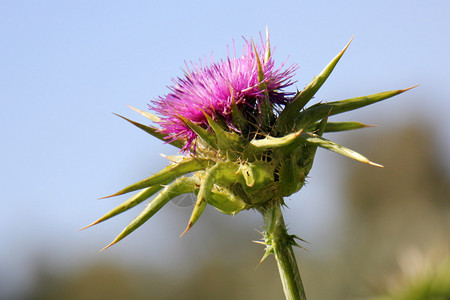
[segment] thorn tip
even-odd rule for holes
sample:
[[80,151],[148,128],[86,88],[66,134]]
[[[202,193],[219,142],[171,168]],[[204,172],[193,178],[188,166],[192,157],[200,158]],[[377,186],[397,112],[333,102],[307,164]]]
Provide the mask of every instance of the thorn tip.
[[78,230],[80,231],[84,230],[88,228],[97,224],[98,224],[98,221],[96,221]]
[[186,228],[181,234],[179,237],[180,238],[185,234],[186,234],[188,230],[192,227],[192,223],[189,223]]
[[374,166],[382,168],[384,168],[384,166],[380,164],[379,164],[369,161],[368,164]]
[[102,252],[108,248],[115,244],[114,240],[113,242],[112,242],[100,250],[99,252]]
[[400,90],[402,93],[417,87],[421,84],[416,84],[418,85],[415,85],[411,87],[401,90]]

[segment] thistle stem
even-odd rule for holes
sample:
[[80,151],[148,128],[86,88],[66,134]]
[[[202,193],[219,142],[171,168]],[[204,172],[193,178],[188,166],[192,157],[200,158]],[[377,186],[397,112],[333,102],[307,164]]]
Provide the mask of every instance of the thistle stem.
[[296,244],[294,238],[294,236],[288,235],[286,227],[281,210],[280,205],[277,205],[260,211],[262,212],[265,224],[265,241],[267,246],[266,255],[273,253],[276,259],[286,299],[291,300],[306,300],[306,296],[292,246]]

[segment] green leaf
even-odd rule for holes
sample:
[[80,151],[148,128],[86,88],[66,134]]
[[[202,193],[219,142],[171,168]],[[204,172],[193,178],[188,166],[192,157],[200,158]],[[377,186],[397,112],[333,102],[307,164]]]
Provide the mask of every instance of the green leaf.
[[195,192],[198,183],[196,179],[192,177],[181,177],[171,184],[165,187],[147,206],[116,238],[108,245],[101,250],[102,251],[117,243],[135,230],[143,224],[149,219],[165,205],[172,199],[179,195],[186,193],[191,193]]
[[328,119],[329,115],[326,115],[317,125],[316,135],[317,135],[321,137],[323,134],[325,132],[328,121]]
[[196,203],[187,226],[183,233],[179,236],[182,236],[194,225],[201,215],[206,207],[208,201],[211,196],[212,190],[217,172],[220,170],[220,164],[216,164],[208,170],[204,174],[201,181],[201,185],[198,193]]
[[[364,124],[359,122],[326,122],[325,132],[335,132],[351,130],[359,129],[368,127],[372,127],[374,126]],[[316,123],[316,128],[318,124],[319,123]]]
[[218,194],[215,198],[214,193],[217,193],[218,186],[231,186],[237,182],[242,182],[244,178],[238,176],[240,165],[234,162],[218,162],[209,169],[202,172],[201,179],[202,177],[200,188],[197,196],[197,200],[187,226],[184,232],[179,236],[182,236],[192,227],[202,214],[206,206],[213,197],[214,205],[220,209],[228,213],[237,212],[244,202],[239,199],[228,199],[226,204],[217,202],[221,200]]
[[297,115],[304,106],[312,99],[315,94],[320,88],[329,76],[342,56],[345,52],[350,44],[353,38],[353,36],[351,39],[340,53],[325,67],[319,75],[315,77],[309,85],[305,87],[302,91],[297,93],[293,98],[290,103],[287,104],[285,108],[281,113],[277,120],[276,128],[277,132],[283,133],[287,131],[288,132],[294,127],[293,123]]
[[307,143],[329,150],[347,157],[361,162],[369,164],[375,166],[382,167],[384,166],[372,162],[362,155],[350,149],[321,137],[317,135],[308,133],[302,134],[302,138],[304,138]]
[[249,143],[241,136],[235,133],[226,131],[206,113],[204,113],[205,116],[209,125],[215,133],[214,135],[216,139],[218,149],[223,152],[223,154],[228,156],[231,160],[235,160],[239,158],[244,150],[245,146]]
[[167,184],[179,177],[188,173],[200,170],[206,168],[210,164],[210,160],[205,158],[191,157],[186,157],[178,163],[171,164],[159,172],[145,179],[127,187],[114,194],[102,198],[107,198],[124,194],[130,192],[145,188],[154,185]]
[[271,56],[270,42],[269,37],[269,31],[267,25],[266,28],[266,43],[265,56],[264,61],[266,64],[269,60]]
[[264,81],[265,78],[264,73],[260,59],[255,45],[252,39],[252,43],[254,51],[254,52],[256,59],[258,71],[258,78],[259,86],[259,90],[263,91],[267,91],[267,85]]
[[96,221],[86,227],[82,228],[82,230],[102,222],[115,216],[127,210],[128,210],[144,201],[152,196],[163,188],[161,185],[155,185],[141,191],[124,202],[112,210]]
[[217,150],[218,149],[216,141],[214,135],[203,128],[180,115],[177,117],[187,126],[192,130],[203,140],[205,144],[212,148]]
[[248,121],[237,106],[236,102],[235,104],[235,99],[233,98],[232,100],[231,107],[232,121],[235,126],[241,131],[243,131],[248,125]]
[[303,111],[297,116],[295,128],[298,130],[302,128],[308,127],[308,125],[312,124],[328,115],[334,115],[353,110],[361,108],[365,106],[373,104],[392,97],[414,88],[415,86],[406,89],[398,90],[388,91],[370,95],[343,100],[325,103],[319,103],[314,105]]
[[259,111],[260,123],[261,129],[265,132],[267,132],[274,120],[275,116],[273,111],[273,107],[269,99],[269,95],[267,85],[265,78],[264,71],[255,45],[252,41],[258,69],[258,74],[259,90],[264,92],[265,97],[259,100],[258,107]]
[[[123,116],[113,113],[117,116],[127,121],[155,137],[166,143],[167,143],[169,142],[165,139],[166,137],[167,136],[159,132],[156,128],[139,123],[131,120]],[[169,144],[174,146],[180,149],[183,148],[184,144],[182,141],[176,140],[174,141],[169,143]]]

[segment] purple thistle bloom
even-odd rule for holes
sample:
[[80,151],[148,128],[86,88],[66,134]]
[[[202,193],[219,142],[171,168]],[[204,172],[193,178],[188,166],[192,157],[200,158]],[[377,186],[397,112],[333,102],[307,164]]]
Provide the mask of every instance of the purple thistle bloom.
[[[159,122],[161,132],[167,135],[168,142],[179,140],[187,141],[182,151],[188,151],[193,143],[195,144],[196,134],[180,120],[180,116],[207,129],[208,125],[204,112],[214,119],[223,118],[230,129],[236,129],[232,122],[231,110],[233,100],[240,109],[249,108],[255,110],[268,93],[270,103],[277,105],[284,105],[287,101],[286,97],[293,93],[285,93],[281,90],[292,84],[290,80],[298,66],[293,65],[285,70],[274,68],[274,62],[271,56],[267,59],[269,49],[259,46],[256,55],[252,42],[246,41],[243,52],[241,57],[228,58],[217,63],[213,61],[208,68],[192,63],[192,70],[188,69],[184,78],[173,79],[174,86],[169,87],[170,93],[165,96],[158,97],[149,107],[162,116]],[[261,62],[264,78],[263,82],[258,82],[258,57]],[[266,91],[260,87],[265,85]]]

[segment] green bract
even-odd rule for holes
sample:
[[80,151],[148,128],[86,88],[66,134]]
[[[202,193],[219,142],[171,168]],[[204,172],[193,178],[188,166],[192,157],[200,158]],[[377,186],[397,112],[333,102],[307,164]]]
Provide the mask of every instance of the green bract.
[[[180,194],[193,193],[198,196],[186,229],[183,234],[192,227],[201,215],[208,203],[227,214],[235,214],[244,209],[257,209],[262,211],[273,206],[282,204],[284,197],[289,196],[301,189],[312,166],[317,146],[371,165],[380,166],[356,152],[322,137],[324,133],[357,129],[368,126],[357,122],[327,122],[330,116],[357,109],[390,98],[409,89],[391,91],[338,101],[320,103],[304,108],[326,80],[349,45],[350,41],[344,48],[309,85],[289,99],[281,113],[275,110],[271,101],[261,101],[259,108],[259,126],[252,124],[254,120],[246,117],[233,100],[231,108],[231,115],[234,128],[230,128],[220,117],[214,118],[204,112],[208,126],[198,125],[180,115],[178,119],[197,135],[195,149],[185,156],[170,157],[171,163],[161,171],[108,197],[120,195],[134,191],[141,191],[89,226],[99,223],[127,210],[157,194],[144,209],[105,249],[121,240],[144,223],[169,201]],[[162,141],[168,138],[155,127],[144,125],[119,116]],[[258,64],[258,76],[261,91],[266,89],[260,60],[255,48]],[[141,114],[154,122],[159,122],[160,118],[150,113],[137,110]],[[170,144],[180,149],[184,146],[183,141],[175,140]],[[266,51],[266,55],[270,55],[270,51]],[[268,62],[268,56],[263,60]]]

